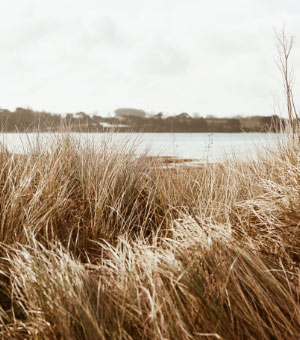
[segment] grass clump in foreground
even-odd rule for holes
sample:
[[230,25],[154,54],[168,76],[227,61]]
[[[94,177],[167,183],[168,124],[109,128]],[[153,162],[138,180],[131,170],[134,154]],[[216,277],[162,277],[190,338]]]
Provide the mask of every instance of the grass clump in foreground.
[[265,148],[257,159],[247,161],[227,160],[220,164],[206,164],[198,168],[179,167],[170,169],[161,166],[159,159],[134,156],[134,146],[127,144],[117,146],[104,142],[99,146],[81,144],[67,135],[57,138],[50,149],[34,148],[26,155],[16,155],[3,151],[0,155],[0,337],[6,339],[268,339],[298,339],[300,332],[300,310],[299,306],[300,280],[299,264],[300,247],[299,223],[300,213],[300,144],[293,134],[286,133],[274,148]]

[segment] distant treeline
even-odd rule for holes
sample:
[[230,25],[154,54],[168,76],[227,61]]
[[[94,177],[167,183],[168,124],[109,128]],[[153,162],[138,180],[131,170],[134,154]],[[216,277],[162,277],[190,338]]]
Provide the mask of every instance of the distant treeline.
[[183,113],[173,116],[164,117],[162,112],[155,115],[147,115],[143,110],[127,109],[116,109],[114,117],[102,117],[98,115],[91,116],[83,112],[63,115],[37,111],[23,108],[18,108],[14,111],[10,111],[5,109],[0,109],[0,127],[2,132],[31,132],[35,131],[46,132],[60,131],[62,126],[72,131],[91,132],[102,132],[114,130],[128,132],[232,132],[250,132],[275,131],[284,121],[276,115],[270,116],[260,116],[229,118],[223,118],[209,117],[205,118],[196,116],[192,118],[188,113]]

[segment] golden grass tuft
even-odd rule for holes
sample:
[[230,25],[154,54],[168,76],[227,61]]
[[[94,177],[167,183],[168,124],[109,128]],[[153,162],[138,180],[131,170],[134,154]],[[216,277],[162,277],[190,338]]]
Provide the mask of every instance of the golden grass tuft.
[[0,337],[6,339],[247,339],[298,339],[300,332],[300,274],[299,270],[300,254],[299,220],[300,216],[300,143],[293,133],[283,132],[276,146],[263,148],[257,157],[244,162],[230,158],[219,164],[204,164],[198,167],[178,166],[174,168],[162,167],[161,158],[136,157],[135,143],[114,144],[112,140],[104,140],[101,145],[82,143],[67,134],[57,135],[50,148],[34,147],[26,154],[14,155],[3,149],[0,156]]

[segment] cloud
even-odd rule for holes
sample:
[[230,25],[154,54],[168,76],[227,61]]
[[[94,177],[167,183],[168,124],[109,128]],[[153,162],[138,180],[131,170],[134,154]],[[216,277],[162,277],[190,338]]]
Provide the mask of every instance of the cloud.
[[93,0],[54,0],[50,1],[30,0],[0,1],[0,78],[1,107],[10,107],[26,105],[55,111],[86,110],[102,110],[112,112],[116,107],[131,106],[141,107],[151,111],[162,110],[170,112],[186,111],[193,112],[224,114],[244,111],[249,114],[266,113],[272,106],[272,92],[281,85],[277,81],[277,70],[274,60],[276,54],[273,27],[280,28],[284,21],[288,32],[297,35],[293,58],[299,71],[300,50],[298,33],[300,29],[299,17],[300,5],[298,0],[201,0],[130,0],[126,1],[116,0],[105,1]]
[[154,43],[143,48],[141,52],[138,56],[135,62],[135,70],[143,74],[157,76],[171,76],[180,75],[188,72],[189,61],[188,58],[183,51],[173,46],[161,42],[159,43]]
[[117,24],[113,18],[109,16],[105,15],[97,14],[98,15],[93,14],[92,16],[88,16],[83,18],[82,27],[82,31],[80,37],[80,43],[86,48],[91,48],[100,46],[117,47],[122,47],[123,40]]

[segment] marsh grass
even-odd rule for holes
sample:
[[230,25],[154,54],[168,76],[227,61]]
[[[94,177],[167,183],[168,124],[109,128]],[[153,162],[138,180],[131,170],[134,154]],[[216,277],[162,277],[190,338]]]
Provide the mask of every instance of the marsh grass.
[[164,167],[160,158],[136,156],[136,144],[131,142],[116,145],[109,138],[100,145],[79,142],[66,133],[56,136],[49,148],[33,145],[26,154],[12,154],[3,148],[0,156],[0,337],[6,339],[268,339],[298,339],[300,332],[299,286],[300,282],[299,264],[300,172],[300,145],[295,135],[284,131],[275,147],[260,149],[258,156],[247,161],[229,158],[220,164],[204,164],[198,167]]

